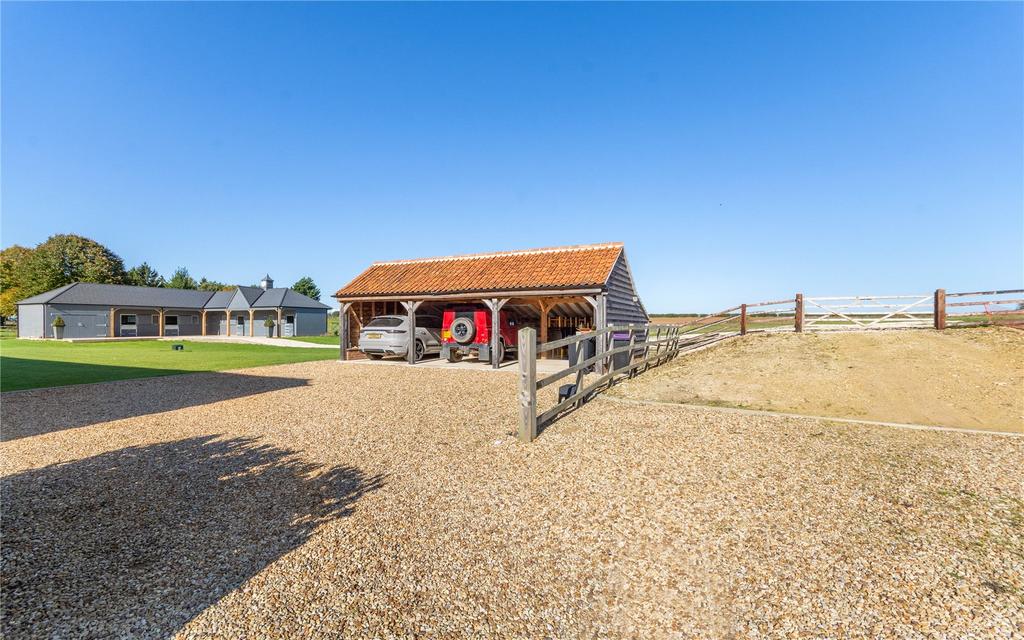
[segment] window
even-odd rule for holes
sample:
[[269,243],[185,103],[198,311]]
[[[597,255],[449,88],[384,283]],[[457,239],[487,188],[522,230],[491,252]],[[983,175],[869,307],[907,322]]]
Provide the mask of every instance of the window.
[[290,315],[286,316],[286,323],[289,324],[294,324],[295,320],[295,316],[293,315]]
[[137,316],[134,314],[120,314],[120,321],[121,325],[126,325],[133,326],[137,325]]
[[402,318],[383,316],[385,317],[377,317],[371,320],[366,326],[368,328],[383,328],[398,327],[402,325],[404,321]]
[[430,329],[440,329],[442,324],[439,317],[432,315],[422,315],[417,314],[416,319],[416,324],[418,327]]
[[244,320],[244,316],[240,315],[236,317],[236,324],[240,326],[243,326],[245,322]]
[[174,315],[166,315],[165,318],[165,326],[169,325],[170,326],[178,326],[178,316]]

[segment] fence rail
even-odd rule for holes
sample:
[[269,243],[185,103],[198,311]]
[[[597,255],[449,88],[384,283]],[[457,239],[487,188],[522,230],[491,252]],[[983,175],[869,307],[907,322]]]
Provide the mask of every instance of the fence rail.
[[[538,431],[563,413],[579,406],[603,389],[623,379],[631,377],[667,362],[679,354],[733,336],[735,332],[686,334],[681,325],[649,324],[614,325],[613,326],[541,344],[536,344],[536,330],[529,326],[519,331],[518,340],[520,423],[519,438],[527,443],[535,439]],[[568,346],[572,355],[570,366],[539,380],[537,379],[536,364],[538,354]],[[537,392],[574,374],[573,382],[562,385],[557,402],[549,408],[538,413]],[[590,380],[586,379],[588,372],[593,372],[597,377]],[[588,355],[589,343],[593,343],[593,355]]]
[[[738,335],[756,332],[860,330],[962,326],[1008,322],[1024,325],[1024,289],[949,293],[937,288],[932,294],[806,297],[798,292],[793,298],[742,304],[680,324],[642,324],[616,325],[540,344],[536,343],[536,330],[531,327],[520,329],[518,338],[520,426],[519,438],[527,442],[534,440],[538,431],[564,413],[578,407],[602,390],[624,379],[633,377],[673,359],[680,354]],[[542,379],[537,380],[537,355],[564,347],[570,347],[570,366]],[[560,386],[557,403],[538,413],[537,392],[571,376],[572,382]],[[597,376],[588,380],[588,372]]]

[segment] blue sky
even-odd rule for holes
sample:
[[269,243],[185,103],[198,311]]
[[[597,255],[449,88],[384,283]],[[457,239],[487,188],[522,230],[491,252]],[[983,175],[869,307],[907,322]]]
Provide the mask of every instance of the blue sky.
[[146,260],[166,275],[182,264],[195,275],[247,285],[269,271],[281,285],[310,274],[327,294],[344,284],[373,260],[622,240],[649,311],[709,310],[801,291],[811,295],[887,294],[1022,286],[1024,277],[1024,3],[967,4],[85,4],[4,2],[2,14],[2,243],[33,245],[58,232],[83,233],[112,247],[131,265]]

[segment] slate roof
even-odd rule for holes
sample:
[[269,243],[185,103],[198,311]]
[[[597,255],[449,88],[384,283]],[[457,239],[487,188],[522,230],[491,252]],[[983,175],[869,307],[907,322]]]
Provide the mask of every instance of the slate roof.
[[246,301],[250,306],[264,293],[263,289],[256,287],[251,287],[241,286],[237,288],[242,294]]
[[319,308],[328,309],[331,307],[314,299],[301,294],[289,288],[272,288],[265,291],[252,306],[254,308],[272,308],[281,307],[304,308]]
[[235,289],[220,291],[215,292],[212,297],[208,300],[204,306],[204,308],[218,308],[223,309],[230,303],[235,294]]
[[[65,304],[122,307],[139,307],[197,309],[207,308],[224,309],[235,295],[236,289],[214,292],[181,289],[88,283],[73,283],[21,300],[16,304]],[[275,308],[280,306],[298,308],[330,309],[329,306],[287,288],[276,288],[265,291],[259,288],[247,287],[237,287],[251,308]]]
[[180,289],[89,283],[74,283],[18,302],[18,304],[36,304],[40,303],[141,307],[186,308],[201,308],[212,296],[213,292]]
[[335,294],[338,299],[376,296],[419,295],[497,291],[520,291],[575,288],[599,288],[606,284],[615,262],[623,250],[623,243],[605,243],[515,251],[383,262],[376,262]]

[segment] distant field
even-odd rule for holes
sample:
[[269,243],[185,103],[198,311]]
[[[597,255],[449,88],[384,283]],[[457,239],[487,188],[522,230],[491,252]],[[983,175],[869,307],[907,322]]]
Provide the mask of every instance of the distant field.
[[680,358],[613,389],[612,393],[632,398],[894,422],[903,422],[980,429],[1024,431],[1024,332],[1014,328],[959,328],[942,332],[927,330],[757,334],[739,338],[703,352]]
[[82,343],[5,339],[0,344],[0,390],[5,391],[169,375],[202,371],[219,371],[261,366],[331,359],[338,357],[335,351],[329,350],[211,342],[184,342],[184,351],[173,351],[171,341],[152,341],[97,343]]
[[[747,320],[747,326],[749,331],[779,327],[793,327],[794,317],[758,316],[750,315]],[[704,319],[693,316],[658,316],[650,318],[653,324],[680,325],[691,325],[695,327],[700,323],[710,323],[720,318],[710,318]],[[693,329],[694,333],[739,331],[739,320],[738,316],[728,321],[705,328],[701,327]]]

